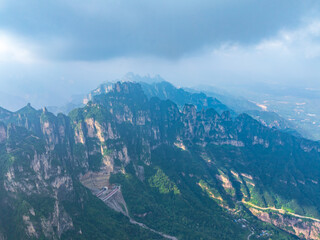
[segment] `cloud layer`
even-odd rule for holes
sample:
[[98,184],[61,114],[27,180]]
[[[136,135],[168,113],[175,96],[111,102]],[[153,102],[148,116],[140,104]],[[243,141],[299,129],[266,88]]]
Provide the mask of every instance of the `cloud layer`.
[[[130,1],[119,0],[67,1],[58,0],[36,1],[0,0],[0,96],[0,106],[16,109],[24,102],[31,102],[37,107],[64,103],[74,94],[85,93],[103,81],[118,78],[129,72],[141,74],[159,74],[168,80],[178,85],[187,86],[198,84],[209,84],[227,87],[231,84],[246,84],[264,82],[278,84],[288,84],[306,87],[319,88],[320,20],[318,1],[263,0],[259,1],[250,0],[238,1],[225,0],[183,1],[144,1],[140,0]],[[20,101],[8,103],[7,99],[13,99],[17,95]]]
[[207,46],[218,45],[224,42],[236,42],[242,44],[252,44],[272,35],[283,27],[292,28],[299,24],[301,18],[311,14],[318,7],[316,2],[282,0],[284,1],[269,0],[257,1],[251,0],[237,1],[223,0],[185,1],[177,0],[151,1],[139,0],[131,1],[119,0],[67,1],[57,0],[41,1],[33,0],[29,1],[9,0],[3,2],[0,6],[0,28],[8,30],[34,41],[41,47],[39,54],[52,58],[67,60],[81,60],[86,61],[103,60],[116,57],[148,55],[167,58],[178,58]]

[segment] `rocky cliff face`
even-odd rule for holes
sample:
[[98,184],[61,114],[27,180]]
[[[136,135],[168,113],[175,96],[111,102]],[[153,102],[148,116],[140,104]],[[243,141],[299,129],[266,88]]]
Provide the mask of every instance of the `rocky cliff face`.
[[[62,233],[73,228],[73,223],[71,218],[64,209],[60,202],[72,196],[73,188],[73,182],[70,176],[66,171],[62,163],[63,159],[51,151],[53,142],[48,139],[48,146],[45,141],[34,135],[24,128],[9,124],[7,138],[3,139],[2,143],[5,148],[2,153],[2,168],[4,175],[2,179],[2,190],[5,197],[1,199],[3,204],[10,203],[9,207],[4,211],[15,212],[15,205],[21,207],[21,204],[25,207],[16,215],[17,221],[21,223],[27,236],[39,238],[42,236],[51,239],[59,238]],[[41,204],[42,199],[44,201],[45,213],[42,213]],[[53,133],[49,136],[56,138]],[[31,200],[25,203],[25,199]],[[51,124],[47,124],[48,129]],[[39,217],[44,214],[39,220]]]
[[[84,189],[82,185],[95,193],[104,187],[114,184],[124,184],[124,190],[107,203],[127,215],[138,216],[144,224],[150,224],[156,229],[168,230],[151,219],[175,219],[170,235],[181,234],[183,240],[187,236],[180,229],[193,229],[189,234],[195,237],[212,235],[223,237],[215,232],[219,223],[224,221],[238,231],[242,238],[250,230],[234,225],[232,217],[223,213],[218,205],[235,212],[236,205],[244,199],[260,206],[293,207],[299,213],[304,213],[317,217],[318,213],[317,208],[320,197],[317,193],[320,167],[319,144],[268,128],[245,114],[233,118],[228,111],[220,113],[209,107],[200,109],[192,104],[187,104],[182,108],[171,101],[147,96],[140,84],[129,82],[117,83],[102,87],[89,97],[86,107],[73,110],[68,116],[61,114],[55,116],[45,109],[37,111],[29,105],[16,113],[1,114],[0,133],[1,175],[0,182],[2,216],[15,216],[10,223],[21,224],[18,238],[26,237],[57,239],[72,233],[75,237],[89,232],[83,223],[89,220],[81,212],[86,211],[88,204],[96,200],[99,208],[103,209],[104,204]],[[184,209],[185,203],[194,203],[193,214],[182,217],[174,209],[168,210],[168,202],[177,205],[180,212]],[[8,230],[0,228],[0,238],[8,239]],[[200,232],[198,220],[203,218],[203,228]],[[210,214],[220,213],[212,223]],[[308,226],[303,226],[296,233],[306,230]],[[225,232],[231,236],[236,231]],[[199,216],[197,209],[204,209]],[[307,201],[306,194],[313,197]],[[5,218],[0,218],[1,227]],[[96,211],[92,206],[88,212]],[[271,227],[274,234],[278,231]],[[308,205],[299,203],[308,201]],[[209,231],[206,235],[202,235],[204,231]]]
[[[223,201],[229,198],[234,202],[241,195],[248,199],[254,199],[259,191],[267,189],[268,182],[263,179],[272,177],[272,172],[268,171],[273,167],[260,168],[259,165],[269,164],[277,168],[274,161],[263,162],[267,155],[272,156],[281,155],[283,150],[287,156],[308,153],[317,154],[312,161],[318,169],[319,149],[319,144],[314,142],[292,136],[264,126],[246,114],[242,114],[232,120],[229,113],[225,112],[220,115],[213,109],[204,109],[200,111],[193,105],[186,105],[181,111],[172,101],[162,101],[155,98],[147,99],[138,84],[132,83],[115,83],[112,88],[108,88],[108,93],[94,97],[89,105],[95,109],[94,115],[90,110],[86,109],[71,118],[79,120],[74,124],[85,123],[84,128],[86,132],[82,134],[75,133],[75,135],[84,135],[82,143],[94,141],[97,145],[93,146],[91,153],[97,151],[103,155],[107,152],[107,156],[102,157],[103,161],[99,171],[108,165],[108,178],[111,173],[116,173],[125,168],[131,161],[136,176],[141,176],[141,171],[138,171],[141,161],[148,166],[152,163],[152,151],[162,145],[175,145],[182,149],[191,151],[195,144],[203,148],[213,145],[222,146],[233,146],[238,154],[249,154],[244,158],[237,156],[229,163],[239,170],[216,174],[219,183],[226,193],[226,197],[220,197]],[[305,182],[306,178],[310,177],[317,182],[320,174],[311,174],[305,169],[300,169],[299,176],[304,176],[300,179],[294,178],[293,183]],[[268,194],[275,195],[274,200],[264,200],[266,196],[261,196],[260,204],[273,205],[273,201],[282,196],[276,196],[281,192],[276,193],[271,190]],[[266,156],[257,154],[257,160],[251,161],[248,156],[260,149],[265,149],[258,152],[267,152]],[[204,157],[205,161],[214,162],[211,158],[215,158],[214,163],[221,160],[214,154],[209,157]],[[285,171],[286,167],[292,164],[291,160],[285,160],[281,171]],[[139,151],[133,151],[132,146],[143,146]],[[235,187],[234,181],[240,182],[240,188]],[[244,171],[245,165],[253,165]],[[296,184],[292,188],[302,189]],[[280,181],[288,181],[275,177]],[[100,150],[106,147],[108,151]],[[102,119],[100,113],[105,117]],[[295,161],[300,158],[296,156]],[[311,184],[313,190],[315,186]]]
[[179,108],[182,110],[185,104],[191,104],[195,106],[198,111],[204,109],[213,108],[220,114],[226,111],[230,111],[232,116],[236,117],[236,113],[228,107],[219,101],[218,99],[206,96],[204,93],[192,93],[188,92],[181,88],[177,88],[168,82],[161,80],[162,81],[157,81],[153,83],[149,83],[141,82],[140,83],[145,94],[148,98],[157,97],[162,100],[170,100],[176,103]]
[[293,216],[285,215],[273,212],[269,213],[257,210],[258,209],[251,208],[250,211],[262,221],[270,223],[291,233],[298,236],[302,239],[319,239],[320,229],[320,223],[316,221],[309,220],[298,218]]
[[0,143],[4,142],[5,141],[7,137],[6,130],[6,126],[2,123],[0,121]]

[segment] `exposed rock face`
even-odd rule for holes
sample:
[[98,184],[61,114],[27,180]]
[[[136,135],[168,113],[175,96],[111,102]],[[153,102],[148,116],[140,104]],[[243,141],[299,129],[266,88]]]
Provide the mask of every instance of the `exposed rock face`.
[[[109,173],[117,171],[122,167],[128,165],[130,161],[142,160],[150,165],[150,152],[162,144],[175,144],[177,138],[182,144],[186,141],[204,146],[208,144],[223,145],[228,145],[242,148],[259,145],[267,149],[271,146],[281,146],[285,143],[294,144],[292,139],[276,130],[267,128],[246,114],[239,115],[236,119],[232,119],[229,112],[224,112],[220,115],[213,109],[204,109],[200,111],[193,105],[187,104],[181,111],[173,102],[160,100],[155,98],[147,99],[139,84],[128,82],[122,83],[118,82],[102,88],[96,92],[102,95],[93,94],[86,108],[78,112],[74,122],[74,136],[76,144],[82,144],[86,150],[82,153],[86,159],[98,154],[102,155],[101,171],[105,171]],[[301,150],[309,152],[313,150],[319,151],[319,145],[303,139],[299,140],[295,139],[295,143],[300,141]],[[128,145],[139,144],[143,146],[143,150],[138,152],[128,152]],[[96,113],[89,115],[90,109],[95,109]],[[89,165],[82,165],[88,170]],[[135,129],[131,134],[127,133]],[[95,114],[99,112],[99,117]],[[139,135],[139,139],[134,136]]]
[[[147,166],[151,164],[150,152],[163,144],[174,145],[184,150],[188,150],[187,143],[197,144],[202,147],[212,144],[220,146],[224,145],[233,146],[237,148],[261,148],[271,152],[280,147],[293,148],[298,145],[303,152],[319,151],[319,144],[294,137],[266,127],[246,114],[241,114],[233,120],[228,112],[224,112],[220,115],[215,110],[203,108],[200,112],[194,105],[186,105],[181,111],[174,103],[153,98],[148,101],[143,94],[139,85],[132,83],[117,83],[108,89],[107,94],[102,96],[98,95],[91,98],[91,106],[106,112],[105,114],[108,124],[91,117],[86,117],[86,109],[76,117],[87,125],[83,128],[83,141],[78,141],[87,147],[89,155],[99,151],[103,156],[104,167],[100,168],[101,173],[107,169],[108,174],[118,172],[122,168],[133,161],[134,171],[140,180],[144,181],[143,169],[136,162],[142,160]],[[257,188],[256,182],[261,180],[250,175],[233,172],[237,174],[235,178],[241,185],[243,197],[248,198]],[[227,193],[234,198],[237,191],[227,176],[218,175],[218,179]],[[145,146],[138,152],[132,151],[131,145]],[[295,187],[307,181],[297,179]],[[88,148],[88,142],[93,141],[98,144]],[[76,129],[75,136],[79,135]],[[75,123],[80,124],[80,121]]]
[[235,117],[236,115],[232,110],[215,98],[209,97],[202,93],[191,93],[186,91],[181,88],[177,88],[168,82],[166,82],[162,79],[159,80],[161,81],[150,84],[142,82],[140,83],[144,92],[149,98],[156,97],[160,98],[162,100],[170,100],[176,103],[179,109],[183,109],[186,103],[194,105],[196,107],[197,111],[201,111],[203,109],[213,108],[220,114],[227,111],[232,112],[231,115]]
[[142,181],[146,180],[145,179],[144,172],[144,167],[142,166],[138,166],[140,165],[136,166],[134,165],[137,177]]
[[[92,138],[98,138],[98,140],[102,143],[108,140],[109,139],[115,139],[117,138],[117,134],[113,132],[116,129],[113,129],[110,122],[101,124],[97,121],[92,118],[87,118],[89,119],[85,119],[85,126],[87,130],[87,137]],[[83,139],[82,141],[79,142],[83,142]]]
[[0,143],[4,142],[6,139],[7,138],[6,129],[5,125],[0,122]]
[[[83,155],[89,158],[98,154],[102,154],[102,164],[99,169],[108,173],[114,172],[119,170],[121,166],[125,166],[129,164],[131,160],[135,161],[139,159],[143,161],[147,164],[150,164],[150,156],[151,150],[164,143],[173,143],[177,139],[181,139],[182,142],[186,140],[202,143],[210,142],[219,145],[230,145],[242,147],[246,144],[239,140],[237,131],[230,131],[234,124],[230,116],[227,112],[220,116],[217,112],[212,109],[205,110],[198,112],[193,105],[186,105],[182,112],[173,102],[154,99],[148,100],[143,93],[140,85],[126,82],[127,83],[116,83],[109,87],[106,95],[98,95],[91,98],[91,101],[85,109],[77,112],[74,123],[74,134],[76,144],[82,144],[84,147]],[[138,144],[144,147],[142,151],[129,153],[127,145]],[[104,119],[92,117],[89,112],[92,108],[104,113]],[[134,134],[139,134],[140,138],[136,138],[135,135],[126,135],[130,128],[138,128]],[[108,147],[104,144],[108,142]]]
[[310,220],[303,220],[299,218],[293,216],[289,216],[283,215],[279,213],[269,213],[261,211],[256,209],[250,208],[250,211],[262,221],[270,223],[291,233],[304,239],[319,239],[320,229],[320,222],[318,222]]
[[0,231],[0,240],[6,240],[6,239],[2,233]]
[[[295,164],[296,159],[289,164],[273,162],[273,159],[259,159],[242,157],[249,152],[255,157],[257,149],[275,158],[274,150],[280,149],[284,155],[301,156],[304,152],[309,165],[315,163],[320,148],[319,144],[303,139],[298,139],[262,125],[244,113],[233,120],[229,112],[218,112],[211,108],[206,108],[214,101],[200,96],[197,106],[186,104],[183,108],[168,100],[161,101],[157,98],[148,99],[139,84],[126,82],[102,86],[88,98],[88,103],[84,108],[76,109],[70,113],[69,117],[62,115],[55,116],[46,110],[38,111],[29,106],[16,113],[8,113],[13,122],[0,124],[0,150],[3,157],[3,183],[0,187],[5,192],[6,198],[26,207],[19,216],[20,222],[25,228],[25,235],[31,237],[59,238],[68,231],[75,229],[76,222],[63,203],[79,201],[82,207],[84,196],[74,199],[78,181],[93,192],[110,185],[109,182],[111,174],[131,172],[138,178],[138,183],[148,184],[148,167],[152,166],[152,154],[163,145],[174,151],[179,150],[179,156],[197,155],[196,161],[205,161],[206,169],[218,163],[222,165],[227,164],[221,173],[219,169],[210,170],[201,176],[196,176],[192,170],[185,174],[189,167],[183,170],[183,177],[196,178],[198,190],[204,189],[211,197],[223,202],[226,197],[231,201],[242,200],[235,197],[250,198],[257,188],[263,186],[268,178],[264,171],[271,163],[280,168],[289,168]],[[319,223],[295,222],[280,215],[277,221],[262,211],[255,214],[262,220],[280,227],[291,226],[294,234],[303,234],[307,238],[314,238],[318,233]],[[310,184],[317,185],[320,179],[316,172],[310,170],[311,174],[308,180],[305,172],[291,173],[296,175],[284,179],[279,183],[294,186],[305,185],[308,191]],[[108,204],[112,208],[128,216],[128,210],[120,190]],[[200,178],[209,178],[210,173],[213,177],[211,182],[217,185],[224,194],[216,191],[204,181],[199,184]],[[38,200],[44,202],[47,215],[41,212]],[[169,160],[174,164],[178,160],[173,157]],[[28,204],[23,205],[23,199],[28,199]],[[229,155],[219,152],[226,150]],[[163,91],[164,97],[170,93]],[[204,107],[200,108],[199,100]],[[260,175],[254,173],[258,169]],[[260,167],[264,162],[266,167]],[[297,148],[296,152],[290,150]],[[284,172],[278,171],[278,175]]]
[[[52,227],[56,227],[57,230],[56,230],[59,237],[60,238],[62,234],[68,230],[73,228],[73,223],[71,218],[64,210],[60,205],[58,200],[56,200],[54,209],[54,213],[52,218],[51,225]],[[55,232],[50,229],[49,233],[53,232]]]
[[[162,102],[152,98],[149,103],[143,93],[139,85],[132,83],[115,83],[112,87],[108,88],[108,94],[103,97],[99,95],[92,98],[93,104],[97,103],[105,108],[116,117],[110,122],[121,124],[125,122],[137,126],[145,126],[144,130],[151,137],[158,142],[168,141],[174,135],[179,136],[183,139],[202,141],[205,139],[209,139],[219,145],[224,145],[245,146],[244,142],[240,140],[237,132],[233,130],[235,124],[238,126],[240,134],[242,126],[238,124],[241,120],[233,122],[228,111],[220,115],[212,109],[204,110],[197,112],[196,106],[190,105],[186,105],[181,113],[177,106],[170,101]],[[108,123],[108,126],[104,126],[100,123],[91,118],[84,120],[86,124],[87,134],[84,134],[83,127],[78,127],[75,132],[76,141],[84,144],[86,136],[91,138],[96,137],[102,142],[108,139],[114,139],[116,135],[121,138],[118,134],[113,132],[118,128],[114,124]],[[250,144],[262,144],[268,146],[268,140],[253,138]],[[159,136],[159,131],[162,127],[162,137]]]
[[[55,200],[53,212],[47,212],[48,216],[46,218],[42,218],[40,223],[31,221],[29,216],[39,214],[30,209],[30,215],[24,215],[23,220],[27,226],[26,231],[28,236],[38,237],[40,233],[36,230],[41,226],[41,232],[48,238],[54,238],[55,234],[60,237],[62,233],[70,229],[72,229],[73,225],[71,217],[66,213],[60,203],[60,201],[65,199],[67,195],[71,194],[73,190],[73,185],[71,177],[62,172],[60,167],[54,167],[52,164],[52,159],[48,158],[48,155],[35,153],[33,158],[30,162],[30,166],[25,166],[23,170],[19,165],[10,168],[6,175],[4,182],[4,189],[12,194],[31,196],[44,196]],[[37,206],[32,206],[36,209],[37,209]]]
[[[26,236],[38,238],[44,236],[49,239],[55,239],[65,232],[73,228],[73,221],[62,205],[61,202],[69,198],[74,194],[73,181],[68,173],[62,163],[69,158],[70,152],[67,145],[64,152],[60,155],[54,153],[56,146],[63,143],[68,144],[65,127],[59,126],[57,118],[55,117],[51,120],[41,121],[42,137],[35,136],[33,132],[29,132],[25,128],[16,126],[11,124],[8,128],[8,135],[3,141],[6,146],[6,152],[1,156],[9,159],[7,169],[3,179],[3,188],[11,202],[17,202],[18,206],[25,204],[23,199],[29,199],[27,206],[21,214],[21,223],[24,223]],[[40,204],[38,203],[42,198],[46,205],[45,214],[41,213]],[[12,208],[9,204],[8,209]],[[14,209],[9,211],[15,211]]]
[[27,234],[29,237],[33,237],[38,238],[38,234],[37,234],[35,229],[31,221],[30,222],[30,218],[29,216],[25,216],[24,214],[23,219],[24,223],[27,227]]
[[75,142],[76,144],[80,143],[81,144],[85,144],[85,139],[84,134],[83,127],[82,123],[78,123],[75,127],[74,130]]
[[43,135],[44,135],[50,148],[50,150],[53,150],[56,144],[58,144],[58,139],[56,134],[55,133],[55,126],[50,123],[49,121],[46,121],[41,124],[42,128]]

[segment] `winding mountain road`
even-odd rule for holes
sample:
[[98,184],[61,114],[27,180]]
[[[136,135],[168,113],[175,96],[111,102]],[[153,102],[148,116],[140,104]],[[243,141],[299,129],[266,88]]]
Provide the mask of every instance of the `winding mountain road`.
[[276,211],[282,214],[286,214],[294,216],[299,218],[312,220],[318,222],[320,222],[320,219],[318,219],[311,217],[304,216],[289,212],[286,211],[282,209],[278,209],[273,207],[269,207],[263,208],[265,207],[260,207],[249,202],[243,201],[241,201],[241,202],[250,206],[254,208],[256,208],[262,210],[271,210]]
[[144,224],[136,221],[129,217],[130,218],[130,222],[133,224],[136,224],[143,228],[144,228],[159,235],[160,235],[165,238],[172,240],[179,240],[176,237],[165,234],[161,232],[159,232],[155,230],[150,228]]

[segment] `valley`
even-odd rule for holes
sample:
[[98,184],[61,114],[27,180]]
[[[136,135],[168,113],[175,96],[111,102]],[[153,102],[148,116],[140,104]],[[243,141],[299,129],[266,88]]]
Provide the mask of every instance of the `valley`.
[[[246,114],[230,113],[225,105],[203,94],[182,93],[179,105],[174,103],[164,88],[161,93],[168,97],[162,99],[148,86],[149,97],[145,93],[147,87],[135,82],[117,82],[101,88],[100,94],[93,95],[84,107],[74,109],[67,116],[63,114],[54,115],[46,109],[36,110],[29,105],[15,113],[6,112],[0,116],[1,150],[1,216],[15,215],[8,226],[19,223],[22,227],[13,234],[1,227],[0,232],[9,239],[23,236],[27,238],[40,237],[55,239],[68,239],[75,236],[81,240],[93,235],[97,239],[126,239],[126,233],[135,239],[241,239],[295,239],[303,235],[315,240],[319,215],[318,206],[320,197],[319,192],[320,147],[318,143],[267,127]],[[8,204],[8,199],[25,208],[18,211]],[[36,203],[38,198],[43,199],[43,204]],[[220,113],[213,109],[217,104]],[[171,91],[181,91],[170,86]],[[93,221],[89,228],[88,221]]]

